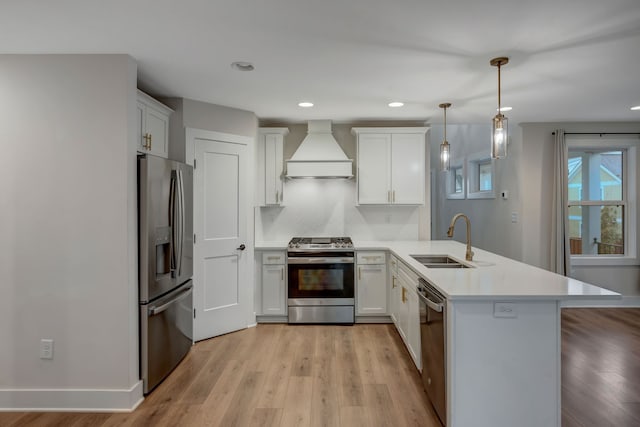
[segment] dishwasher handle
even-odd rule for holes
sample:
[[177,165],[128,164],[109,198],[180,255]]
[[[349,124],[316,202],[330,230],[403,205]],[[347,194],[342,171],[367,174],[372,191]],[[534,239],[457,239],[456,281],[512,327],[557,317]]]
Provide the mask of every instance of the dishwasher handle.
[[417,295],[428,307],[437,312],[443,312],[444,308],[444,302],[437,302],[432,300],[428,298],[425,294],[427,290],[421,282],[417,287]]

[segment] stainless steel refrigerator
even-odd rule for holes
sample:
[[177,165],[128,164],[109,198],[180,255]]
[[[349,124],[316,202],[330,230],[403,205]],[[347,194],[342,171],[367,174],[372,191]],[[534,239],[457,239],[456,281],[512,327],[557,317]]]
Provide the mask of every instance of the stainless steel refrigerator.
[[192,287],[193,257],[193,169],[189,165],[149,155],[139,155],[138,160],[139,267],[140,349],[140,370],[145,395],[153,390],[178,364],[188,352],[193,343],[193,292]]

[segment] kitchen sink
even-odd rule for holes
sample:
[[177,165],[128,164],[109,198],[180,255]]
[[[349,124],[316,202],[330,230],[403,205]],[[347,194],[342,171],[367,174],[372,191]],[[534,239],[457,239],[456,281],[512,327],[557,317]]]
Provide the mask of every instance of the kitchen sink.
[[471,268],[467,265],[447,255],[411,255],[411,257],[423,265],[428,268]]

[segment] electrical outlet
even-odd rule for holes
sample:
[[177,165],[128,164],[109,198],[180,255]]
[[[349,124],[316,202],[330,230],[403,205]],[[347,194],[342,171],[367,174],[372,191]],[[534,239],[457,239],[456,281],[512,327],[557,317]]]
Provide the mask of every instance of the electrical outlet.
[[516,212],[512,212],[511,215],[511,222],[513,223],[517,223],[518,221],[518,213]]
[[53,359],[53,348],[54,340],[52,339],[41,339],[40,346],[40,358],[43,359]]
[[494,317],[501,318],[516,318],[517,314],[516,303],[500,302],[495,302],[494,305]]

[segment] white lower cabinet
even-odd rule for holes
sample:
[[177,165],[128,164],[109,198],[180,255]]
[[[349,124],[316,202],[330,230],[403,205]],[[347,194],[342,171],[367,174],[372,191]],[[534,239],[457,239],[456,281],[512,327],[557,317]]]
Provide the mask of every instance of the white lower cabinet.
[[274,315],[281,316],[286,315],[286,266],[285,264],[286,256],[285,252],[264,252],[262,255],[262,290],[261,313],[264,316]]
[[398,325],[398,314],[400,289],[399,285],[398,272],[398,261],[395,256],[391,255],[389,263],[390,267],[388,302],[388,311],[391,319],[396,326]]
[[419,301],[416,289],[418,282],[418,276],[405,265],[398,260],[398,268],[397,283],[399,290],[399,296],[396,326],[417,368],[421,370],[421,341],[420,332]]
[[386,253],[381,251],[362,252],[358,251],[356,256],[357,272],[357,315],[387,315],[387,282]]

